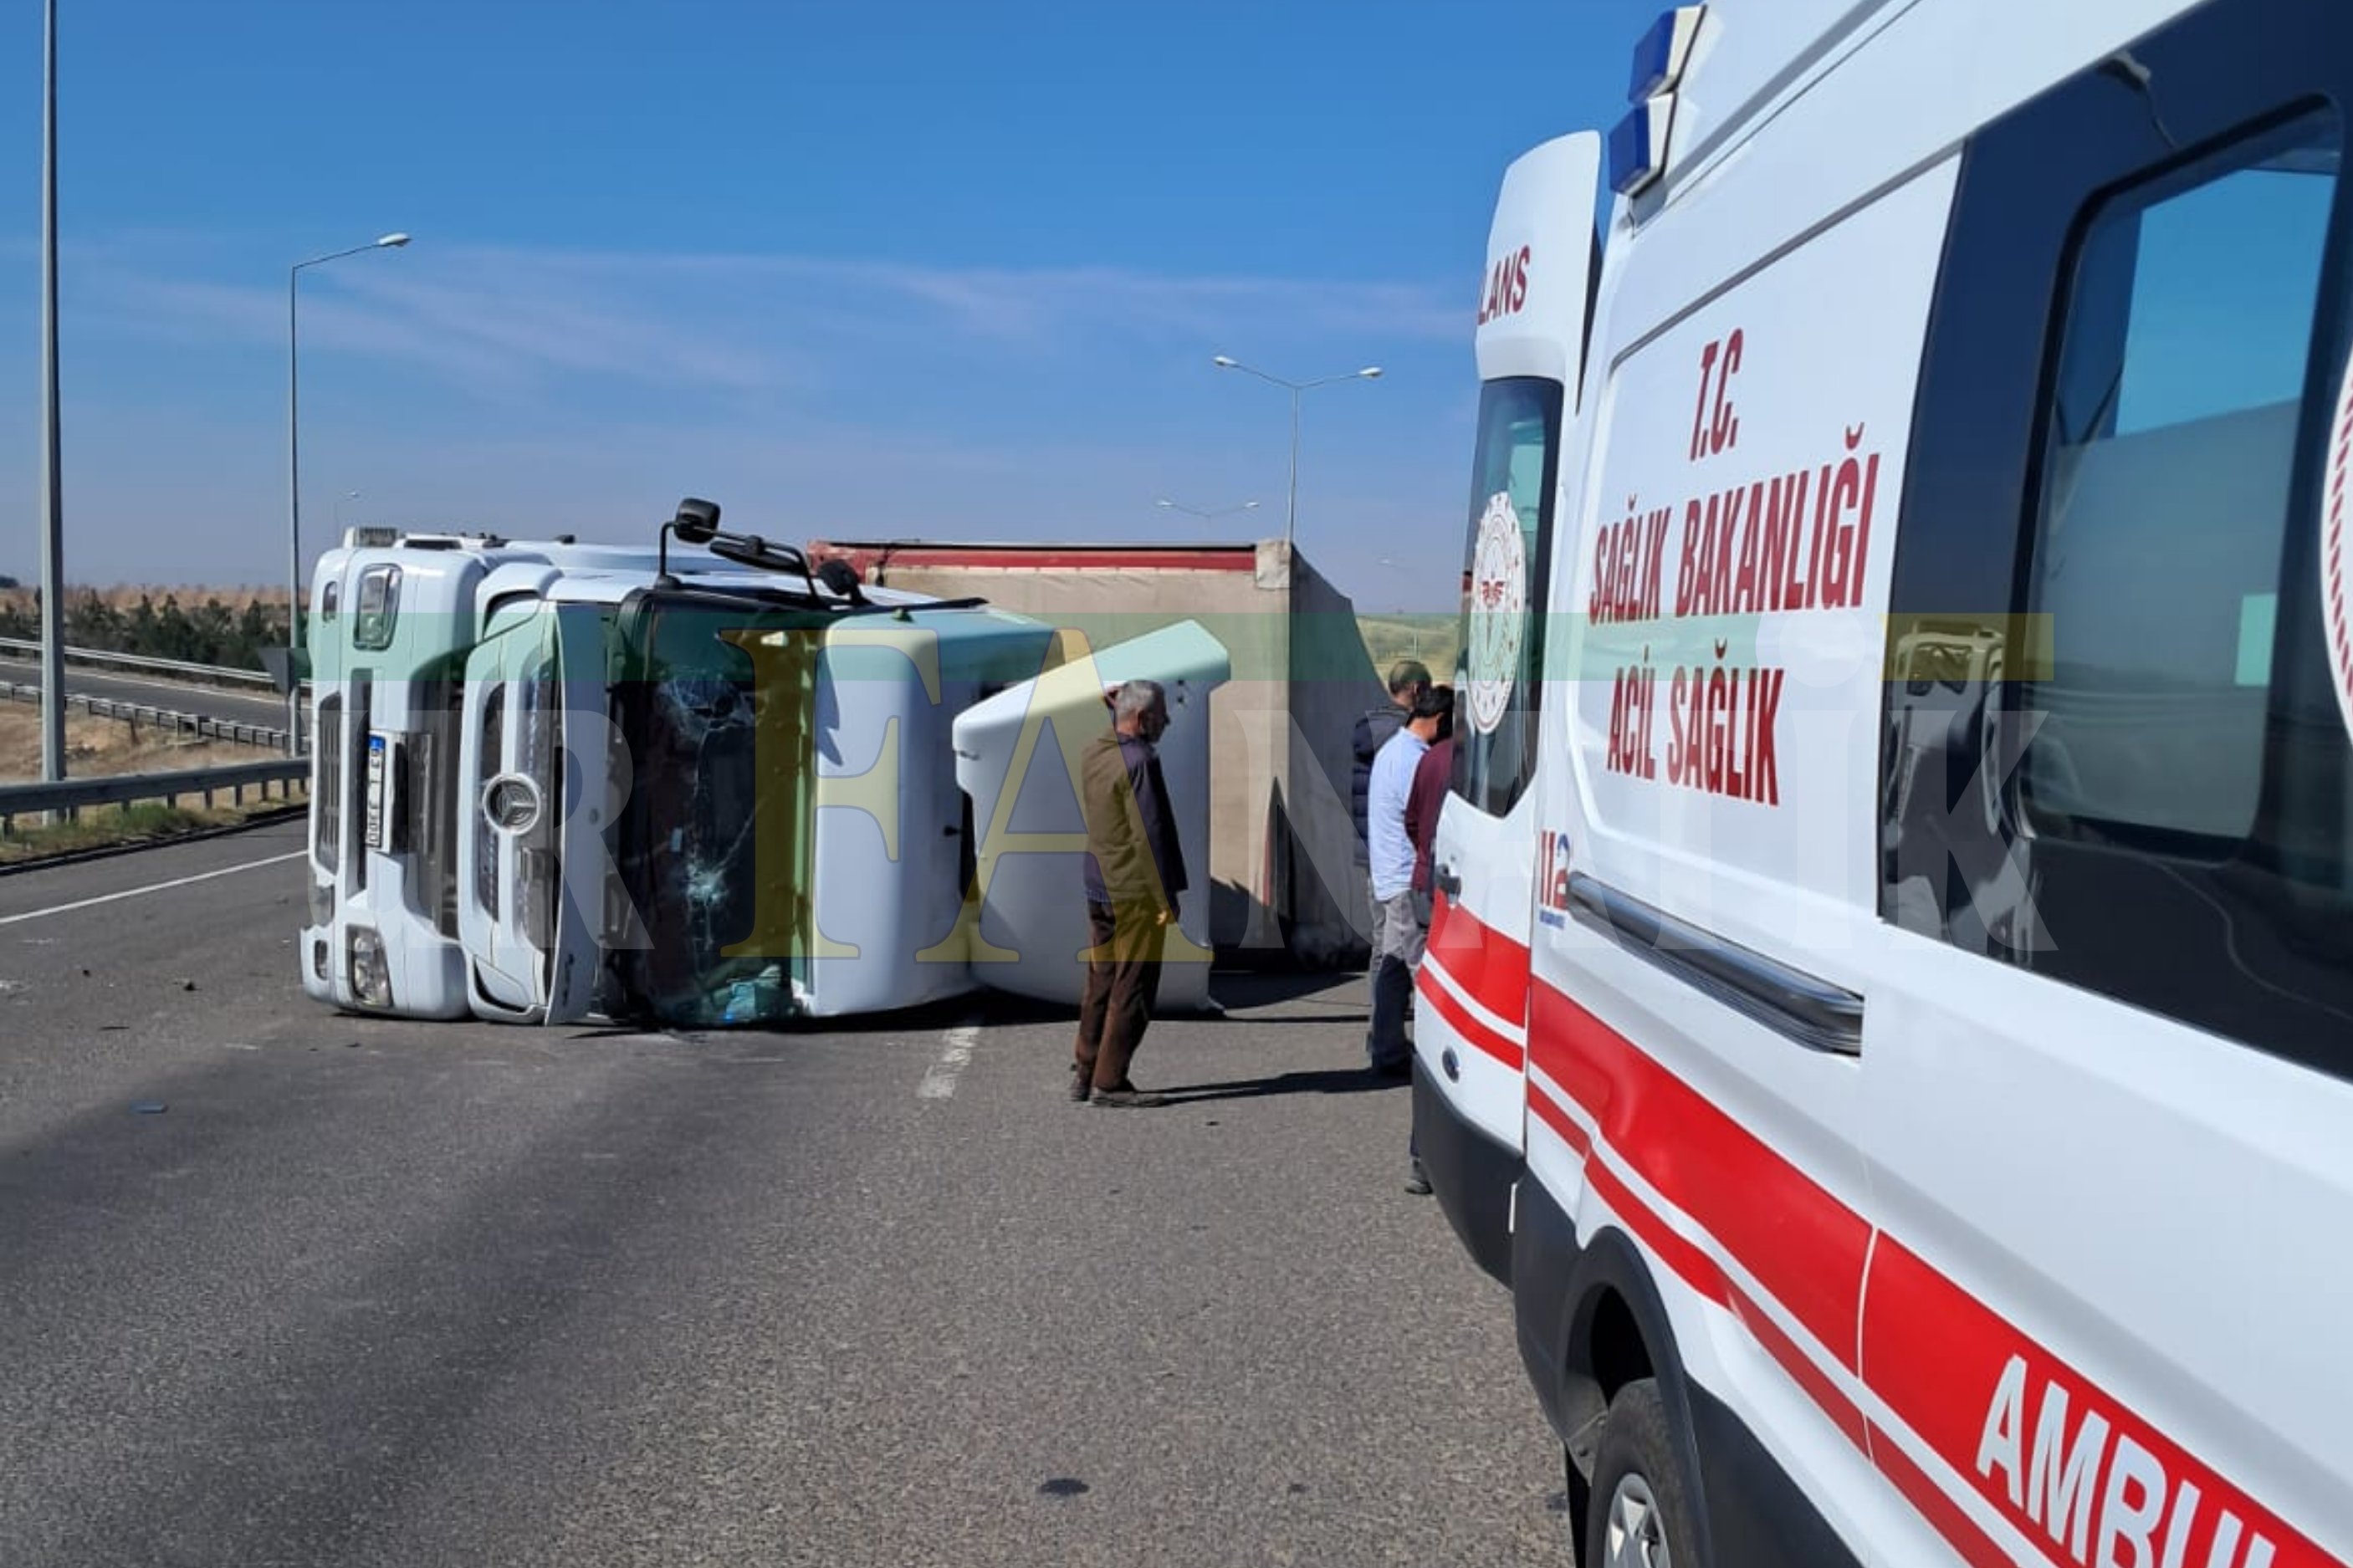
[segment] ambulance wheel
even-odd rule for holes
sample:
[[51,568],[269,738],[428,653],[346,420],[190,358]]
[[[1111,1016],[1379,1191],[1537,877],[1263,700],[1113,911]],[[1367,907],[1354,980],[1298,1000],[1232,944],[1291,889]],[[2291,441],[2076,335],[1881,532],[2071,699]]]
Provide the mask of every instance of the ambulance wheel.
[[1585,1568],[1699,1568],[1697,1533],[1680,1469],[1674,1458],[1667,1419],[1655,1380],[1644,1379],[1625,1384],[1611,1402],[1597,1457],[1584,1558]]

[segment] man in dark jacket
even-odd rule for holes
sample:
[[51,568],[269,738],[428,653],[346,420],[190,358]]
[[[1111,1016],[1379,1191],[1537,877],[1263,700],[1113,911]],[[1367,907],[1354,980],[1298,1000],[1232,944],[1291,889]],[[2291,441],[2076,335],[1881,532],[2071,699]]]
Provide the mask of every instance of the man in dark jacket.
[[1428,667],[1410,658],[1395,664],[1387,679],[1391,702],[1388,707],[1367,710],[1356,723],[1352,739],[1354,759],[1351,805],[1359,860],[1367,858],[1368,828],[1367,808],[1372,763],[1384,744],[1407,721],[1418,697],[1432,683]]
[[1127,1076],[1133,1057],[1152,1019],[1168,928],[1177,921],[1187,877],[1155,745],[1170,722],[1165,691],[1157,682],[1134,679],[1120,688],[1113,703],[1113,731],[1090,742],[1081,757],[1081,801],[1089,843],[1083,875],[1092,940],[1073,1062],[1071,1099],[1109,1107],[1143,1107],[1164,1102],[1138,1092]]

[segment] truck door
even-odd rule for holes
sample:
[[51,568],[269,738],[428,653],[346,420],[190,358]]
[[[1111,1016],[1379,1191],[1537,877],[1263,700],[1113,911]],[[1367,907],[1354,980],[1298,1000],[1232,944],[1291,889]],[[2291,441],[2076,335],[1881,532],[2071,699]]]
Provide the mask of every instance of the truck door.
[[1880,1560],[2139,1563],[2235,1568],[2353,1559],[2353,1363],[2342,1352],[2353,1259],[2337,1237],[2353,1202],[2353,660],[2348,660],[2347,476],[2353,468],[2353,233],[2341,169],[2353,84],[2353,14],[2331,0],[2219,0],[2055,89],[1972,138],[1928,352],[1890,635],[1913,668],[1889,687],[1880,899],[1888,938],[1863,1026],[1871,1183],[1882,1209],[1860,1339],[1876,1465],[1919,1515]]
[[1600,170],[1600,138],[1586,132],[1546,142],[1507,170],[1492,229],[1477,334],[1482,390],[1462,567],[1462,647],[1456,677],[1454,773],[1434,842],[1431,930],[1418,981],[1416,1129],[1441,1205],[1481,1266],[1500,1271],[1510,1183],[1493,1173],[1521,1156],[1532,871],[1539,858],[1535,825],[1540,682],[1547,630],[1563,438],[1581,375],[1596,250],[1592,224]]

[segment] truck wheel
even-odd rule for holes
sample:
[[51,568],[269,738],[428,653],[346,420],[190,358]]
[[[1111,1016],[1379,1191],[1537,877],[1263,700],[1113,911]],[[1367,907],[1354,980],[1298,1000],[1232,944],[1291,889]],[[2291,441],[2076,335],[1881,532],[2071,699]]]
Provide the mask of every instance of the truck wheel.
[[1587,1568],[1701,1568],[1696,1529],[1680,1468],[1674,1459],[1666,1416],[1655,1380],[1644,1379],[1625,1384],[1611,1402],[1597,1458],[1584,1560]]

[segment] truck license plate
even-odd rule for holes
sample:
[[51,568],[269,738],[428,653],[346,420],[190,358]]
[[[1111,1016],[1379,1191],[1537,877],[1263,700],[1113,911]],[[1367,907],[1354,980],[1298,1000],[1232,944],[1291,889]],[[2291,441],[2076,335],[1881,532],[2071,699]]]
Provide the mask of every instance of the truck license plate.
[[365,778],[364,821],[365,844],[370,850],[381,852],[386,848],[387,826],[385,795],[388,750],[388,740],[381,734],[370,734]]

